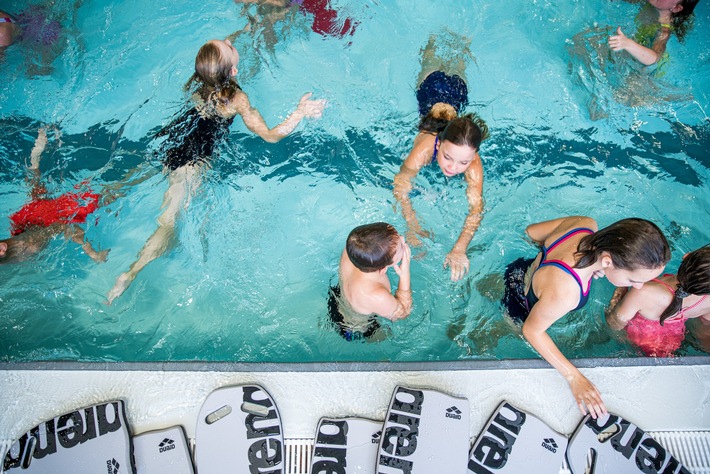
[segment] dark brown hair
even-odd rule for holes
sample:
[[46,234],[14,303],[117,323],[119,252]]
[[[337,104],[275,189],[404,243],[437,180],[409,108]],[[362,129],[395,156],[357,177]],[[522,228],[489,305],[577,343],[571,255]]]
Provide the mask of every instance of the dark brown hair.
[[370,224],[362,225],[353,229],[348,236],[346,244],[346,252],[350,260],[356,268],[367,273],[374,272],[382,269],[393,263],[393,259],[396,252],[399,235],[395,228],[391,225],[383,222],[378,222]]
[[663,312],[660,317],[660,322],[662,326],[664,321],[677,313],[682,309],[683,298],[689,295],[705,295],[710,294],[710,244],[688,254],[683,260],[678,270],[677,277],[678,282],[676,291],[674,292],[673,299],[669,305]]
[[586,268],[597,262],[603,252],[607,252],[611,257],[614,267],[625,270],[648,269],[653,269],[661,267],[668,263],[671,257],[669,245],[661,230],[653,223],[647,220],[638,218],[631,218],[621,220],[593,234],[587,235],[581,239],[575,256],[576,261],[575,268]]

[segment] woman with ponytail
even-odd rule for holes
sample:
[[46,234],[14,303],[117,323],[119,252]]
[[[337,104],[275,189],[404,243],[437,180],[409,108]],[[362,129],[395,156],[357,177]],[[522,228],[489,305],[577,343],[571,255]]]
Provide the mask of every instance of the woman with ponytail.
[[401,207],[407,226],[406,240],[413,246],[422,246],[421,238],[430,238],[430,233],[422,228],[414,211],[409,195],[413,187],[412,182],[422,168],[430,164],[439,168],[447,178],[462,174],[467,184],[467,197],[469,204],[469,211],[458,239],[444,261],[444,268],[450,267],[452,281],[460,280],[469,271],[469,260],[466,254],[468,246],[480,224],[483,213],[483,171],[479,150],[481,141],[488,137],[487,124],[475,114],[459,115],[467,104],[468,89],[464,78],[465,62],[461,59],[470,54],[466,45],[444,60],[436,55],[435,37],[432,36],[422,54],[422,65],[417,92],[420,120],[413,146],[394,179],[394,194]]
[[672,355],[680,346],[685,337],[685,323],[688,319],[703,318],[710,323],[710,254],[710,244],[685,255],[676,275],[666,274],[649,282],[641,288],[618,288],[612,299],[607,314],[607,322],[613,330],[625,330],[630,341],[641,349],[647,356],[666,357]]
[[624,219],[598,231],[595,219],[583,216],[571,216],[528,225],[525,233],[541,249],[534,259],[520,258],[511,263],[506,270],[504,303],[510,316],[522,325],[522,334],[536,351],[565,377],[581,412],[585,415],[588,411],[593,418],[606,413],[606,408],[596,387],[563,355],[547,332],[548,328],[570,312],[580,309],[588,300],[592,279],[604,277],[616,287],[631,286],[640,290],[645,283],[660,275],[670,258],[670,251],[666,238],[656,225],[646,220],[636,218]]
[[239,54],[229,40],[211,40],[201,47],[195,59],[195,71],[184,88],[192,94],[192,102],[184,112],[157,134],[157,137],[166,137],[161,146],[160,153],[168,175],[169,185],[163,200],[163,212],[158,219],[158,227],[142,248],[136,261],[132,263],[128,271],[121,274],[108,294],[107,299],[109,304],[123,293],[143,268],[166,251],[174,236],[176,220],[181,209],[187,205],[191,192],[198,188],[200,173],[212,158],[218,146],[226,137],[235,116],[240,115],[246,127],[269,143],[274,143],[289,135],[304,118],[320,118],[326,100],[311,100],[309,92],[301,98],[295,111],[275,127],[269,128],[258,110],[251,105],[247,95],[236,82]]

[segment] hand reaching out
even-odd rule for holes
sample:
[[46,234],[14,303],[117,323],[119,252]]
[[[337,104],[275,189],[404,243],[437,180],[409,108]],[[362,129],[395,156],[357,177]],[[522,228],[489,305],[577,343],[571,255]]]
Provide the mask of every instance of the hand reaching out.
[[325,107],[327,103],[326,99],[319,99],[315,100],[309,99],[313,94],[309,92],[303,95],[299,102],[297,109],[304,117],[311,118],[319,118],[322,116],[322,112]]

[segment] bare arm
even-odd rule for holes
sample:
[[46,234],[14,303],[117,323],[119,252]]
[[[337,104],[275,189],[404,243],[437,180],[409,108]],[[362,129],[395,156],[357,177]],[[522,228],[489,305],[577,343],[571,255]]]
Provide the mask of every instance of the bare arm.
[[618,331],[624,329],[628,323],[635,315],[639,310],[638,300],[640,292],[634,289],[630,289],[625,287],[618,287],[615,291],[609,306],[605,312],[607,324],[614,330]]
[[587,227],[596,231],[597,227],[596,220],[583,216],[572,216],[570,217],[560,218],[533,224],[529,225],[526,229],[526,233],[536,244],[541,245],[555,232],[571,229],[575,227]]
[[412,182],[420,170],[432,156],[435,138],[434,136],[421,133],[415,138],[413,147],[409,154],[401,166],[399,172],[394,178],[394,194],[395,198],[400,204],[403,216],[407,224],[406,240],[413,246],[421,246],[421,241],[419,237],[429,238],[430,234],[422,229],[412,205],[409,195],[412,189]]
[[661,27],[653,43],[651,49],[641,45],[632,39],[627,37],[622,31],[620,27],[617,30],[617,34],[609,37],[609,45],[612,50],[617,51],[625,50],[641,63],[648,66],[656,63],[660,57],[664,54],[668,40],[670,36],[670,30],[666,25]]
[[523,334],[526,339],[548,363],[560,372],[567,381],[574,397],[582,414],[590,413],[595,418],[607,412],[598,390],[561,352],[547,333],[547,329],[555,322],[576,306],[578,291],[572,282],[558,281],[552,281],[553,285],[549,285],[543,291],[538,302],[534,306],[522,328]]
[[371,294],[371,312],[390,320],[394,321],[406,318],[411,312],[413,304],[410,283],[410,273],[411,251],[405,243],[403,257],[399,265],[394,265],[393,268],[399,276],[399,284],[394,296],[383,285]]
[[246,127],[251,131],[270,143],[275,143],[289,135],[304,118],[318,118],[322,115],[322,111],[326,104],[325,99],[313,100],[310,99],[311,93],[305,94],[300,100],[296,110],[287,117],[283,122],[272,128],[268,127],[263,118],[257,109],[252,107],[246,94],[242,92],[238,94],[234,104],[236,111],[242,118]]
[[460,280],[469,270],[470,263],[466,253],[469,245],[479,226],[483,216],[483,198],[482,194],[483,180],[483,172],[481,164],[480,157],[477,157],[476,166],[472,166],[472,169],[466,171],[464,175],[467,182],[467,189],[466,193],[469,204],[469,211],[458,239],[444,261],[444,267],[450,267],[451,271],[451,278],[454,282]]
[[97,251],[94,249],[89,241],[85,240],[85,231],[78,226],[73,224],[67,226],[64,231],[65,238],[69,239],[81,246],[85,253],[97,263],[105,262],[108,254],[110,250]]

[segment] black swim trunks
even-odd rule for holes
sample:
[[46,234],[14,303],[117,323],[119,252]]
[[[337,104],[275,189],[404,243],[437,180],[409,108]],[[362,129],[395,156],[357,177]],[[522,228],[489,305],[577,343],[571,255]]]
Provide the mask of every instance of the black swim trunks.
[[348,341],[360,340],[370,338],[376,331],[380,329],[380,325],[373,315],[368,322],[367,329],[363,332],[354,330],[348,327],[344,322],[344,318],[339,309],[338,304],[338,300],[341,296],[341,291],[339,286],[331,286],[329,291],[328,306],[328,314],[331,320],[335,325],[338,332],[342,337]]
[[525,276],[534,259],[521,257],[509,264],[506,269],[504,275],[505,291],[502,303],[513,320],[519,323],[524,323],[530,312],[525,295]]

